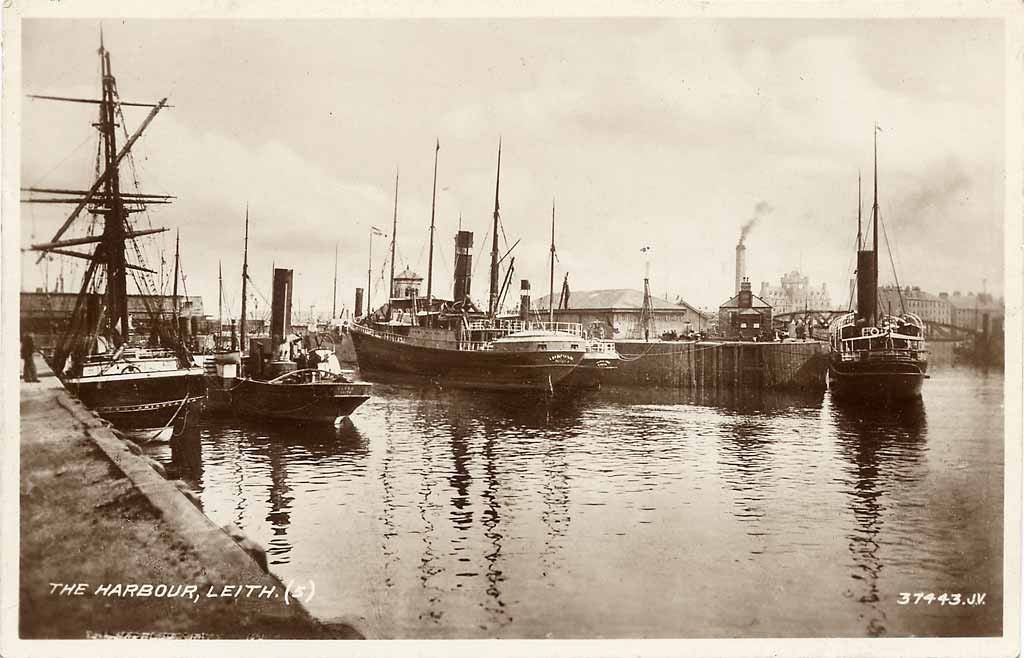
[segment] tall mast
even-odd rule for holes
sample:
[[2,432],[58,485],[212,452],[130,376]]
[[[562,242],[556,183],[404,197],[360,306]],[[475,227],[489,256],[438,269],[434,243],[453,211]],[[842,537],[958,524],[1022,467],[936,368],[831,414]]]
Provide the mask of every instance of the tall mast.
[[246,204],[246,209],[244,239],[243,254],[242,283],[241,315],[240,320],[240,351],[244,355],[247,347],[246,343],[247,337],[247,288],[248,272],[247,249],[248,239],[249,217],[248,204]]
[[373,227],[371,226],[369,234],[368,264],[367,277],[366,300],[366,317],[369,318],[371,306],[371,289],[372,267],[372,247]]
[[491,263],[490,268],[490,282],[488,314],[493,317],[497,311],[497,298],[499,293],[498,278],[498,241],[499,219],[499,199],[500,177],[501,145],[501,140],[499,137],[499,144],[497,160],[497,170],[495,194],[495,201],[493,215]]
[[222,331],[222,326],[223,322],[222,315],[223,293],[222,266],[220,259],[218,262],[218,314],[217,337],[219,341]]
[[177,336],[179,329],[179,320],[178,316],[179,312],[178,284],[179,274],[179,233],[176,229],[176,234],[174,276],[172,299],[172,316],[174,324],[174,332]]
[[334,270],[334,281],[332,295],[332,315],[331,313],[332,321],[336,316],[336,298],[337,282],[338,260],[338,245],[336,241]]
[[861,180],[861,172],[858,170],[858,220],[857,243],[857,251],[859,252],[862,247],[862,203]]
[[391,318],[391,305],[390,300],[394,293],[395,249],[396,251],[397,229],[397,208],[398,192],[399,174],[396,166],[395,192],[394,205],[393,228],[391,246],[390,271],[389,288],[387,297],[388,309],[388,317]]
[[872,216],[873,226],[872,225],[873,240],[873,251],[874,271],[872,284],[873,295],[875,299],[874,310],[873,324],[877,324],[878,318],[878,218],[879,211],[878,198],[877,148],[877,135],[880,129],[876,122],[873,135],[874,141],[874,184]]
[[439,146],[439,140],[436,140],[433,181],[433,185],[429,245],[428,267],[427,288],[427,311],[429,314],[432,304],[432,270],[435,224],[436,191],[437,173]]
[[550,257],[549,297],[549,322],[553,323],[553,279],[554,275],[555,249],[555,202],[553,198],[552,207],[551,236]]
[[102,95],[99,126],[103,140],[106,169],[109,174],[105,179],[106,207],[104,214],[104,223],[102,249],[107,269],[107,289],[109,326],[113,335],[119,335],[119,342],[126,342],[128,338],[128,319],[125,245],[126,233],[124,224],[126,216],[120,194],[115,122],[115,81],[112,74],[109,53],[103,45],[101,33],[100,53],[102,72]]

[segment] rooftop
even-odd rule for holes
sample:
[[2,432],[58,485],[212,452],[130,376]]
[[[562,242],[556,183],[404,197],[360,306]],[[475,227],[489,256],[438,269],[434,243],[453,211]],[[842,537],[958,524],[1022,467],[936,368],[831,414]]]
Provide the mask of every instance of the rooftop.
[[[643,306],[643,292],[635,289],[602,289],[598,290],[570,291],[570,310],[605,309],[640,310]],[[699,310],[684,302],[676,303],[651,295],[652,308],[656,310],[688,310],[699,314]],[[533,302],[534,309],[548,309],[550,295],[545,295]],[[560,293],[555,293],[555,300],[560,299]]]

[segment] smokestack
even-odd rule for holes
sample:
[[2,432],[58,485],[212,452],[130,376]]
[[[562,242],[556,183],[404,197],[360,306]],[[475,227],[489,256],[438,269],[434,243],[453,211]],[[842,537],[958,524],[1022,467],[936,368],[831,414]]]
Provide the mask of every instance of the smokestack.
[[363,288],[356,288],[355,293],[355,317],[362,317],[362,310],[364,290]]
[[[521,282],[521,296],[519,314],[520,320],[525,321],[529,320],[530,309],[531,301],[530,284],[529,280],[523,279]],[[549,299],[549,304],[552,302]]]
[[746,276],[745,263],[745,253],[746,249],[742,241],[737,244],[736,249],[735,282],[735,291],[738,292],[741,288],[741,284]]
[[453,302],[458,303],[466,301],[471,293],[471,282],[473,235],[471,231],[459,230],[455,238],[455,256]]
[[278,346],[290,331],[293,278],[293,271],[289,269],[274,268],[272,295],[271,324],[271,333],[273,344]]
[[867,250],[858,251],[857,276],[857,299],[856,318],[864,322],[874,322],[877,318],[876,302],[877,298],[875,284],[877,277],[875,256],[874,252]]

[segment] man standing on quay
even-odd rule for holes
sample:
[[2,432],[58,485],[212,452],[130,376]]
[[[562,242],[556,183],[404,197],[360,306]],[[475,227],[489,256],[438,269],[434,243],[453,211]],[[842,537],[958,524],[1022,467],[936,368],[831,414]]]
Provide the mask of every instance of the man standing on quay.
[[25,382],[38,382],[36,370],[33,357],[34,349],[34,343],[30,333],[24,332],[21,337],[21,357],[24,361],[24,365],[23,378]]

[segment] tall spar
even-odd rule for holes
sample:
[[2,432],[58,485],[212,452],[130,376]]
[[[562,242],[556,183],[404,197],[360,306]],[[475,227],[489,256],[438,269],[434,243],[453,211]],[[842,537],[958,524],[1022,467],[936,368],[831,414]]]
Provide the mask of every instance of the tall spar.
[[493,318],[497,312],[497,305],[499,291],[498,278],[498,255],[499,205],[500,172],[501,154],[501,139],[499,138],[498,154],[497,159],[497,168],[494,209],[493,214],[491,263],[490,266],[490,281],[488,315]]
[[393,228],[392,235],[390,259],[390,268],[389,287],[387,299],[388,309],[388,317],[391,318],[391,298],[394,293],[395,249],[396,251],[397,229],[397,211],[398,195],[399,173],[396,167],[394,203]]
[[433,181],[430,233],[429,240],[428,274],[427,281],[427,311],[430,311],[432,304],[432,269],[434,245],[435,221],[436,194],[437,172],[439,145],[439,138],[436,142]]
[[555,201],[553,198],[552,205],[551,236],[550,255],[549,297],[548,303],[549,309],[549,322],[553,323],[554,319],[553,312],[553,291],[554,267],[556,251],[555,244]]
[[243,249],[242,286],[241,312],[240,321],[240,350],[243,355],[247,352],[247,292],[248,270],[247,252],[249,221],[248,203],[246,206],[245,225]]

